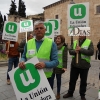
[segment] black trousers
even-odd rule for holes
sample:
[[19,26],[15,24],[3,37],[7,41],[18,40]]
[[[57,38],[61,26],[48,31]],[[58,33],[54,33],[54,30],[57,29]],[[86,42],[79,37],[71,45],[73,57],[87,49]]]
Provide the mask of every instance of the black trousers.
[[70,77],[69,88],[68,92],[69,94],[73,94],[75,89],[77,78],[78,80],[79,74],[80,76],[80,89],[79,90],[80,96],[85,96],[86,89],[87,85],[87,80],[89,68],[87,69],[82,69],[74,67],[72,67],[70,71]]
[[48,80],[48,81],[51,88],[52,88],[52,84],[51,86],[52,82],[52,78],[51,77],[46,79]]

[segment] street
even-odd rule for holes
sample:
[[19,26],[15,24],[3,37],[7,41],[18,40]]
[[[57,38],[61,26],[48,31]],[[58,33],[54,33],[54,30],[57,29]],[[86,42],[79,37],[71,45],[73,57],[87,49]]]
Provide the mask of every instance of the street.
[[[98,92],[100,84],[99,83],[99,70],[100,62],[99,60],[95,60],[95,58],[93,55],[91,62],[91,67],[89,71],[88,78],[87,84],[88,83],[86,95],[86,99],[89,100],[98,100]],[[0,69],[0,100],[17,100],[13,89],[12,85],[7,85],[6,82],[6,78],[7,66],[1,66]],[[79,86],[80,80],[78,79],[76,86],[75,93],[74,91],[74,96],[70,98],[66,99],[63,99],[63,95],[66,93],[67,93],[69,83],[70,67],[71,60],[71,56],[69,56],[68,59],[68,66],[67,70],[62,76],[62,80],[61,95],[61,99],[59,100],[81,100],[79,93]],[[53,90],[56,96],[56,80],[55,78],[54,90]]]

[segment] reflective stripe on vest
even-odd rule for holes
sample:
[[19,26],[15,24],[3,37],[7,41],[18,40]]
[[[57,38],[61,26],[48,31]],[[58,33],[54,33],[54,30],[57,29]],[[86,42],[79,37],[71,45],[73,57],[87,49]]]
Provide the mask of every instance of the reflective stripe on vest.
[[65,49],[65,46],[61,46],[63,47],[59,50],[58,51],[58,55],[59,65],[56,67],[60,68],[63,68],[63,58],[62,58],[64,47]]
[[[87,38],[81,46],[81,48],[83,48],[87,50],[88,49],[91,42],[92,41],[88,39]],[[83,54],[81,54],[81,59],[83,59],[87,61],[89,64],[90,62],[90,56],[87,56]],[[77,44],[77,40],[74,41],[73,49],[75,50]],[[72,58],[74,57],[76,56],[72,56]]]
[[[44,61],[42,62],[50,61],[50,56],[52,45],[52,40],[45,37],[44,40],[39,49],[37,53],[35,39],[34,38],[28,41],[27,44],[27,49],[26,58],[29,59],[35,56],[37,56],[37,57],[39,60],[39,62]],[[52,70],[54,69],[50,68],[45,68],[43,69],[45,73],[47,78],[51,77],[52,73]]]

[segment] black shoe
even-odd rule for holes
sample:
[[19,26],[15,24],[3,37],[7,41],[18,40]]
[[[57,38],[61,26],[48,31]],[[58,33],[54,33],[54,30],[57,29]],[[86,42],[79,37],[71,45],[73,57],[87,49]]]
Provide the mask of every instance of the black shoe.
[[73,97],[73,95],[68,93],[64,95],[63,94],[63,98],[66,98]]
[[85,96],[81,96],[81,100],[86,100]]

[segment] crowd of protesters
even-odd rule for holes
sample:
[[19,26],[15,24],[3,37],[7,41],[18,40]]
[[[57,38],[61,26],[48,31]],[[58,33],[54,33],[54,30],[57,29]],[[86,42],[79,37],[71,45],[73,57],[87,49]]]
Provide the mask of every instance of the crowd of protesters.
[[[54,42],[51,38],[45,37],[46,27],[45,29],[44,22],[42,21],[36,21],[34,24],[34,38],[32,33],[29,33],[27,39],[28,40],[26,43],[26,39],[22,40],[20,44],[17,42],[12,41],[8,41],[6,44],[6,54],[7,54],[9,59],[8,60],[7,80],[7,84],[10,85],[10,78],[8,74],[8,72],[12,70],[13,64],[15,69],[18,65],[23,71],[25,68],[25,62],[31,58],[32,58],[35,56],[39,59],[39,63],[35,64],[35,67],[38,69],[43,69],[49,83],[52,89],[53,89],[54,81],[55,76],[56,76],[57,82],[57,92],[56,99],[60,99],[61,81],[61,77],[64,72],[67,71],[68,52],[69,50],[69,54],[72,55],[72,58],[70,72],[69,86],[68,91],[67,93],[63,95],[63,98],[66,98],[73,97],[73,96],[75,89],[77,80],[80,74],[80,84],[79,93],[81,97],[81,100],[86,100],[85,93],[86,93],[87,83],[88,73],[91,66],[90,61],[91,63],[91,57],[94,53],[94,49],[93,42],[85,36],[78,36],[80,37],[76,40],[72,42],[74,43],[72,44],[69,49],[68,46],[65,42],[65,38],[63,35],[59,35],[55,38]],[[97,45],[97,47],[100,55],[100,40]],[[20,54],[21,52],[21,58],[19,62],[19,59]],[[75,60],[78,59],[78,62]],[[32,52],[29,51],[34,51]],[[47,52],[44,52],[45,51]]]

